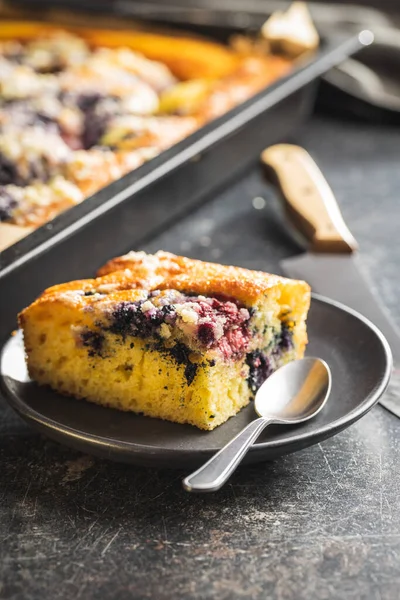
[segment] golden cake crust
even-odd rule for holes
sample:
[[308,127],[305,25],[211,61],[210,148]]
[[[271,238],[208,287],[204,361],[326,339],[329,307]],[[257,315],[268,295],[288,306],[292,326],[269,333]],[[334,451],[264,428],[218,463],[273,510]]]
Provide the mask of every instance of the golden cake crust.
[[112,259],[99,269],[98,273],[100,277],[113,274],[116,280],[121,279],[121,284],[132,278],[132,280],[139,280],[143,278],[151,282],[153,278],[163,279],[156,284],[161,289],[176,289],[180,291],[206,295],[224,295],[235,299],[245,304],[250,304],[269,289],[276,286],[296,286],[300,284],[305,294],[310,294],[310,286],[306,283],[263,272],[250,270],[239,267],[206,262],[176,255],[164,251],[160,251],[151,256],[141,252],[131,252],[126,255]]
[[233,266],[210,263],[175,255],[164,251],[160,251],[153,255],[149,255],[143,252],[131,252],[126,255],[112,259],[99,269],[97,278],[74,281],[54,286],[46,290],[34,303],[59,302],[74,303],[88,306],[99,301],[92,296],[76,296],[70,293],[76,290],[93,291],[107,294],[110,301],[133,300],[132,291],[144,289],[148,291],[167,289],[172,289],[187,293],[211,296],[224,296],[232,298],[246,305],[250,305],[272,288],[280,290],[282,303],[291,305],[290,296],[295,292],[297,309],[303,311],[310,303],[310,286],[305,282],[285,278],[280,276]]

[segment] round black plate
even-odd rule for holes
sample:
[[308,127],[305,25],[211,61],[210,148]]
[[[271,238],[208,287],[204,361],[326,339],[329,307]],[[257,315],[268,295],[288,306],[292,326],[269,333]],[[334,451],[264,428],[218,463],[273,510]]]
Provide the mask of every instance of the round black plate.
[[[205,432],[188,425],[181,425],[105,408],[86,402],[64,397],[49,389],[39,387],[29,379],[26,368],[21,334],[19,333],[6,343],[1,358],[1,378],[2,388],[9,403],[21,416],[42,432],[52,438],[82,451],[120,461],[163,467],[178,467],[198,464],[217,451],[243,428],[255,416],[252,404],[212,432]],[[328,363],[332,372],[332,391],[326,407],[315,419],[296,427],[269,426],[253,446],[246,457],[247,463],[271,459],[283,454],[299,450],[334,435],[364,415],[377,401],[387,386],[391,370],[391,353],[386,340],[375,326],[355,312],[337,303],[314,295],[308,319],[309,344],[307,354],[320,357]]]

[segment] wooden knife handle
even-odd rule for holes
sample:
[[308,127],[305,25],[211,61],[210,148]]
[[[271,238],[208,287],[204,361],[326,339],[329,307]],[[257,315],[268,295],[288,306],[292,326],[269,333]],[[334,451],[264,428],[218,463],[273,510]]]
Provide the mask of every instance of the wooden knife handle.
[[357,249],[357,243],[345,223],[332,191],[321,172],[309,154],[303,149],[295,145],[279,144],[270,147],[263,151],[261,158],[268,180],[278,187],[283,197],[285,205],[285,211],[292,224],[309,242],[311,251],[321,253],[351,253]]

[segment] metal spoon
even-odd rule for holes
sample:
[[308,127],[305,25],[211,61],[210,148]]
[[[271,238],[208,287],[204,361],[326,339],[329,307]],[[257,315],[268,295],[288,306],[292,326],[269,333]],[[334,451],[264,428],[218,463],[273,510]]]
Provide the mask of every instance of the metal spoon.
[[247,426],[234,438],[201,467],[183,480],[183,486],[187,491],[200,492],[216,491],[226,482],[243,458],[250,447],[265,427],[271,423],[290,424],[297,424],[312,418],[321,410],[326,402],[331,390],[331,373],[329,367],[322,359],[307,357],[287,364],[276,371],[263,383],[256,394],[254,406],[256,412],[260,418],[254,420]]

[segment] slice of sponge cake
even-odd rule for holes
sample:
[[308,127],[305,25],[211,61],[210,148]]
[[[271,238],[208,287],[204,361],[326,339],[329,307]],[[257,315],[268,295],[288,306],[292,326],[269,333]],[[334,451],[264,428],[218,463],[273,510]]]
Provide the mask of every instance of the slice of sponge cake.
[[310,300],[310,289],[306,283],[250,270],[202,262],[162,252],[150,256],[140,251],[109,261],[100,271],[96,279],[76,281],[49,288],[18,317],[23,331],[29,374],[40,384],[47,384],[57,391],[106,406],[182,423],[189,423],[207,431],[215,428],[248,404],[263,381],[280,366],[303,355],[306,343],[306,318]]

